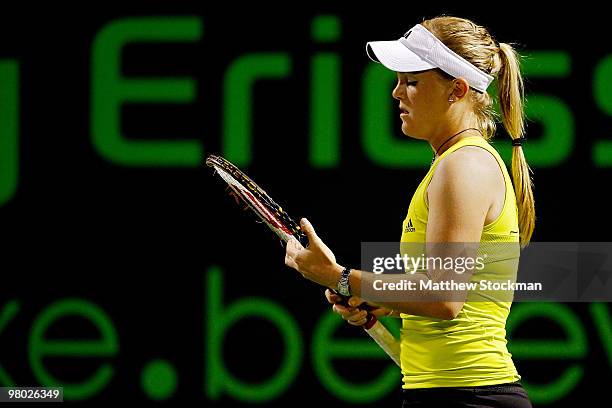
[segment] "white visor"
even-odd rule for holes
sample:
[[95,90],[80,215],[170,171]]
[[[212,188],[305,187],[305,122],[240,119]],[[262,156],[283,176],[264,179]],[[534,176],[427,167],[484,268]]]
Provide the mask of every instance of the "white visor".
[[482,71],[451,50],[422,25],[417,24],[402,37],[394,41],[380,41],[368,42],[366,46],[366,52],[373,61],[382,63],[388,69],[398,72],[412,72],[438,68],[455,78],[463,77],[471,87],[481,92],[485,92],[492,80],[492,76]]

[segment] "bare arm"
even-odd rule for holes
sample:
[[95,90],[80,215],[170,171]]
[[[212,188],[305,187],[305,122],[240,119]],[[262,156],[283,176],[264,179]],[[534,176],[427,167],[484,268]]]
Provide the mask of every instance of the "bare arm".
[[[456,252],[460,247],[468,250],[467,256],[476,258],[477,245],[458,245],[479,243],[488,210],[492,205],[496,183],[499,183],[499,171],[497,163],[489,153],[477,147],[460,149],[447,157],[439,164],[428,188],[429,211],[426,236],[428,256],[435,255],[443,257],[459,256]],[[384,307],[410,314],[445,319],[452,319],[458,314],[464,303],[467,292],[442,295],[441,291],[422,291],[414,296],[420,299],[429,299],[433,301],[401,302],[374,302]],[[461,275],[451,272],[429,268],[427,276],[407,275],[382,275],[386,283],[406,279],[414,281],[416,286],[420,280],[429,279],[438,282],[452,279],[457,282],[467,282],[472,275],[473,269]],[[351,289],[356,296],[361,296],[370,301],[375,300],[362,293],[363,287],[370,287],[376,279],[381,279],[381,275],[374,275],[368,272],[354,271],[350,275]],[[458,243],[454,245],[435,245],[435,243]]]
[[[438,166],[428,189],[429,213],[427,228],[427,246],[428,256],[437,250],[448,251],[448,246],[435,246],[436,243],[479,243],[487,214],[492,205],[496,183],[499,183],[499,169],[496,161],[489,153],[479,148],[462,148],[445,158]],[[371,290],[364,291],[363,288],[371,288],[376,279],[388,283],[407,281],[415,282],[415,287],[420,287],[419,282],[423,280],[442,281],[452,279],[456,281],[468,281],[471,275],[471,271],[458,275],[453,271],[429,269],[427,274],[385,275],[376,275],[370,272],[355,270],[350,274],[350,287],[353,295],[374,304],[397,312],[443,319],[454,319],[461,309],[467,293],[454,293],[451,301],[437,290],[422,290],[416,294],[420,301],[384,301]],[[299,271],[307,278],[330,288],[335,288],[343,268],[336,263],[332,253],[318,237],[311,225],[307,224],[304,229],[309,236],[311,244],[308,248],[297,248],[295,243],[288,245],[286,263]]]

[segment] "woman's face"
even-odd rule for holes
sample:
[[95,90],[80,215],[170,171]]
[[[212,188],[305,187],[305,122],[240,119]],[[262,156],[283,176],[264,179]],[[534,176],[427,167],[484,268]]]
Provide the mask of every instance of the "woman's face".
[[427,139],[445,129],[439,129],[449,108],[448,100],[452,90],[452,83],[433,70],[411,73],[397,73],[398,82],[392,93],[393,97],[399,101],[399,107],[401,111],[400,117],[402,121],[402,132],[406,135],[418,139]]

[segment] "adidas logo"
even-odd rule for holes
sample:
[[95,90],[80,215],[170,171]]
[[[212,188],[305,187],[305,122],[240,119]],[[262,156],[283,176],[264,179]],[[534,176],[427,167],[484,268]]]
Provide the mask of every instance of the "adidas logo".
[[405,227],[405,232],[415,232],[415,228],[413,226],[411,218],[410,218],[408,222]]

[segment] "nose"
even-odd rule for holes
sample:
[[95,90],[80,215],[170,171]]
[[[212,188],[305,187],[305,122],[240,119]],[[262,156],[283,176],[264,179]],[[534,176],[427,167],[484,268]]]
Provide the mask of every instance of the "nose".
[[402,100],[401,99],[403,95],[404,88],[399,80],[398,80],[396,85],[392,92],[393,99],[394,98],[398,100]]

